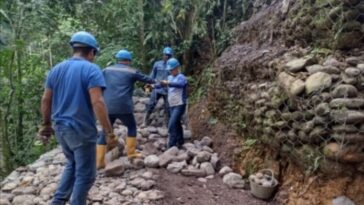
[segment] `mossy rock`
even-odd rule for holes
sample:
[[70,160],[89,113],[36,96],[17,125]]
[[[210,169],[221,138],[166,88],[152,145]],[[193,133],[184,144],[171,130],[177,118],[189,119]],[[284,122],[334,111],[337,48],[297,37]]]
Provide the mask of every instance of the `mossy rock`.
[[343,14],[344,20],[348,21],[357,20],[359,18],[360,14],[359,10],[357,9],[350,9],[346,11]]
[[348,22],[347,22],[342,26],[341,31],[344,32],[359,31],[361,31],[361,23],[357,21],[350,21]]

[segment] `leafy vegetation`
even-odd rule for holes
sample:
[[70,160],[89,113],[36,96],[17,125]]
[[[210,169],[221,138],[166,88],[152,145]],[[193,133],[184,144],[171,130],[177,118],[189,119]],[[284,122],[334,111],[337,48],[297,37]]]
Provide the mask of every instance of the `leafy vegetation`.
[[[168,45],[173,47],[178,58],[183,62],[184,72],[193,77],[191,81],[197,82],[194,87],[199,98],[205,92],[207,88],[196,89],[210,82],[211,69],[201,72],[204,67],[208,67],[212,59],[221,53],[228,45],[230,37],[230,29],[240,21],[248,16],[249,1],[245,0],[140,0],[131,1],[127,0],[65,0],[61,1],[41,0],[0,0],[0,126],[0,158],[1,177],[18,166],[27,164],[35,159],[42,153],[53,146],[43,147],[34,143],[37,129],[40,119],[39,106],[43,88],[43,84],[47,71],[57,63],[70,55],[70,49],[68,43],[71,34],[80,30],[85,30],[94,34],[98,40],[102,51],[96,63],[103,67],[113,62],[113,54],[123,47],[133,51],[134,60],[133,65],[145,72],[149,72],[151,64],[160,57],[162,48]],[[202,56],[205,60],[202,65],[197,63]],[[202,80],[198,80],[200,73],[204,73]]]

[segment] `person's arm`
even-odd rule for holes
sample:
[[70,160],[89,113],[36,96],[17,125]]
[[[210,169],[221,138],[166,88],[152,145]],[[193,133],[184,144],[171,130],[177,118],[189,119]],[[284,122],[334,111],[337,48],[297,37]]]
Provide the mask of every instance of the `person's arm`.
[[113,133],[113,129],[108,117],[108,112],[104,100],[101,87],[94,87],[89,89],[90,99],[91,97],[91,103],[96,116],[100,123],[106,135]]
[[41,112],[43,121],[43,125],[47,126],[51,126],[51,116],[52,100],[52,96],[53,94],[51,89],[47,88],[46,88],[43,95],[41,102]]
[[154,84],[157,82],[152,78],[147,76],[139,72],[136,72],[135,75],[135,79],[138,81],[150,84]]
[[187,84],[187,80],[183,77],[178,77],[176,82],[173,82],[167,81],[167,85],[170,87],[182,88],[186,86]]

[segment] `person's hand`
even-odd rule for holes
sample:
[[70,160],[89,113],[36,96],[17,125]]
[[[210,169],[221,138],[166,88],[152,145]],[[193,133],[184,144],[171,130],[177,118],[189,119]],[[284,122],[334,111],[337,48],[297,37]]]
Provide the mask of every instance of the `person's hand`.
[[48,144],[49,140],[49,139],[53,134],[54,136],[54,131],[51,125],[49,124],[50,125],[45,125],[43,124],[40,128],[38,132],[38,137],[39,139],[43,144],[44,145]]
[[114,133],[111,133],[107,134],[107,139],[106,137],[107,143],[107,151],[109,151],[113,149],[118,146],[119,143],[117,138]]
[[153,85],[149,84],[146,84],[144,87],[145,92],[148,96],[151,92],[151,88],[152,90]]
[[169,82],[167,80],[164,80],[160,81],[160,84],[165,87],[166,86],[168,86]]

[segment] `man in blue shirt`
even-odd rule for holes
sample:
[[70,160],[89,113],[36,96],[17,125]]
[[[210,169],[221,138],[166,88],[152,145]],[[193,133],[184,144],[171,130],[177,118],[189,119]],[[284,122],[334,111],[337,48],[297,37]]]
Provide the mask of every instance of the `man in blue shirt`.
[[[159,88],[155,88],[152,92],[150,98],[150,100],[146,107],[146,114],[144,120],[144,124],[148,126],[151,122],[150,116],[152,113],[160,98],[162,97],[164,101],[164,109],[166,118],[166,122],[168,122],[169,114],[167,95],[168,92],[166,88],[163,87]],[[152,71],[150,75],[150,77],[158,81],[167,80],[168,74],[169,76],[169,71],[165,68],[167,68],[167,61],[173,56],[173,52],[172,48],[166,46],[163,50],[163,59],[154,63]]]
[[[126,50],[121,50],[115,55],[117,62],[115,65],[105,68],[103,72],[107,87],[104,92],[104,97],[109,113],[109,118],[112,125],[116,119],[120,119],[128,129],[128,136],[126,140],[127,155],[129,159],[140,158],[141,154],[136,152],[137,140],[136,141],[137,130],[136,123],[133,112],[134,108],[133,97],[134,85],[136,81],[152,84],[154,84],[155,80],[142,74],[138,71],[130,66],[132,59],[131,53]],[[104,160],[105,152],[97,152],[100,157],[96,157],[100,160],[98,168],[103,168],[105,164]],[[105,142],[101,135],[98,142],[98,147],[102,147]]]
[[110,123],[108,117],[106,106],[102,95],[102,91],[106,86],[100,69],[97,65],[92,63],[98,50],[98,45],[96,39],[89,33],[82,31],[74,34],[71,39],[70,44],[73,49],[73,57],[58,64],[49,72],[46,82],[44,95],[42,99],[41,108],[43,119],[43,124],[39,132],[45,144],[53,133],[51,118],[55,129],[57,141],[61,146],[64,154],[67,159],[67,163],[52,202],[52,205],[64,205],[72,195],[70,205],[85,205],[88,192],[94,182],[96,175],[96,148],[97,132],[94,111],[108,138],[107,142],[111,149],[115,146],[117,141]]
[[181,120],[186,108],[187,98],[187,80],[185,76],[179,72],[180,64],[176,58],[170,58],[167,63],[167,69],[172,74],[168,76],[168,81],[161,81],[161,85],[168,88],[168,101],[170,109],[170,117],[168,125],[168,131],[169,135],[168,144],[168,148],[175,146],[180,148],[184,144],[183,131]]

